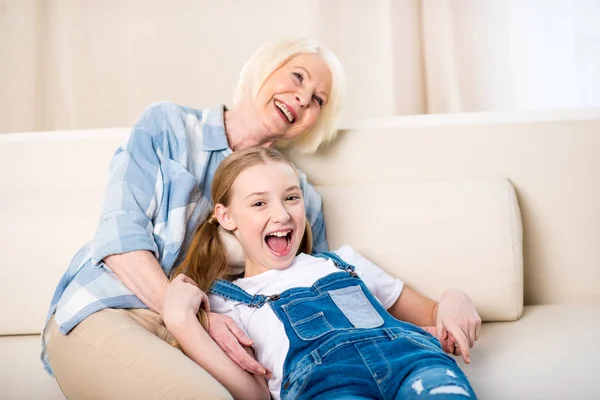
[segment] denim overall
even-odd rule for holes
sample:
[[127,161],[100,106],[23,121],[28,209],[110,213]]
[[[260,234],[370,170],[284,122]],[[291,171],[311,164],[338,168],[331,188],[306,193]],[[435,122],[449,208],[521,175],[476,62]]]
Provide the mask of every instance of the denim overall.
[[268,295],[258,294],[253,296],[234,284],[221,280],[216,281],[209,291],[213,294],[254,307],[259,308],[268,303],[284,326],[289,342],[289,350],[284,363],[283,380],[280,394],[282,399],[456,399],[477,398],[465,376],[452,358],[443,352],[437,339],[417,326],[394,319],[371,293],[354,271],[354,267],[346,263],[334,253],[326,252],[314,256],[331,260],[343,272],[332,273],[319,279],[310,287],[300,287],[288,289],[279,294]]

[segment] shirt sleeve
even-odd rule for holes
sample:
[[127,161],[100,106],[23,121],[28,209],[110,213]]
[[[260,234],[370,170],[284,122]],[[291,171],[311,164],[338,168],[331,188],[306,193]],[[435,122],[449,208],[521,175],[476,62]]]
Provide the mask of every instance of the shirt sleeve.
[[327,240],[323,213],[322,206],[322,199],[315,189],[308,181],[306,176],[303,172],[299,171],[300,185],[303,192],[307,218],[311,227],[313,246],[312,253],[317,253],[327,251],[329,248]]
[[158,257],[158,248],[153,236],[153,221],[159,208],[163,193],[163,184],[161,170],[165,152],[166,131],[160,122],[161,116],[170,103],[155,103],[145,109],[132,129],[126,141],[117,150],[111,159],[101,218],[92,243],[93,247],[92,254],[93,261],[96,265],[107,256],[137,250],[150,250]]
[[342,246],[340,249],[335,251],[343,260],[349,264],[354,266],[357,273],[369,289],[387,310],[393,305],[399,297],[403,289],[404,285],[403,281],[392,276],[357,252],[351,246]]

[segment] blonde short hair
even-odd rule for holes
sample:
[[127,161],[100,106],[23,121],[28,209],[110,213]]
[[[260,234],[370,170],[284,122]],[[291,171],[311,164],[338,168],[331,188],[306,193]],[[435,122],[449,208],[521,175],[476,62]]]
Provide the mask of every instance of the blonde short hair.
[[332,76],[331,92],[328,101],[315,125],[294,139],[287,141],[281,141],[277,143],[277,147],[289,147],[293,150],[305,153],[315,152],[320,145],[333,139],[336,135],[345,89],[345,83],[343,67],[334,53],[313,39],[307,38],[300,39],[289,39],[270,42],[263,45],[251,56],[242,69],[238,83],[234,93],[234,107],[245,99],[255,100],[259,90],[272,73],[288,60],[300,54],[316,54],[320,56],[329,68]]

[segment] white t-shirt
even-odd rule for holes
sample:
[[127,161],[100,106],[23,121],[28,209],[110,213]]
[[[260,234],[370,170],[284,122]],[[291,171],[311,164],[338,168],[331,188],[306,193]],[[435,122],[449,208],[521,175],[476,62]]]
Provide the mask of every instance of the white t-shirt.
[[[289,349],[289,342],[283,324],[268,305],[258,308],[251,308],[244,304],[225,299],[211,294],[210,299],[211,311],[230,316],[233,320],[254,342],[254,350],[258,361],[272,372],[273,376],[268,383],[273,399],[278,400],[283,374],[284,363]],[[327,260],[300,253],[286,270],[271,270],[248,278],[238,279],[232,282],[252,295],[259,293],[267,295],[277,294],[294,287],[310,287],[317,280],[329,274],[341,271],[334,264],[331,259]],[[396,301],[400,295],[403,288],[403,282],[391,276],[348,246],[344,246],[335,252],[347,263],[354,266],[356,272],[370,290],[386,309],[390,308]]]

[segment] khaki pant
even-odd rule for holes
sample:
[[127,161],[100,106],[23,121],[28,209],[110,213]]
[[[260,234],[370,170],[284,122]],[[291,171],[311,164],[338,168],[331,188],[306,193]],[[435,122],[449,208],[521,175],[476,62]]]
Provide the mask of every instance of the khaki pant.
[[209,374],[180,351],[165,342],[170,336],[159,315],[154,311],[143,309],[105,309],[90,315],[67,335],[60,333],[53,317],[46,331],[48,355],[57,380],[67,399],[106,399],[115,400],[144,399],[231,399],[231,395]]

